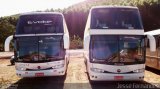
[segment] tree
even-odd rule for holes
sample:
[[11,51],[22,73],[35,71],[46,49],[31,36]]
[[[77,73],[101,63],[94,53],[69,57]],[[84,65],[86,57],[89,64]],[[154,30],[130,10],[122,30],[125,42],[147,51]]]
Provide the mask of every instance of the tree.
[[0,24],[0,51],[3,51],[4,49],[4,44],[5,40],[8,36],[13,34],[15,30],[15,26],[9,23],[7,19],[9,18],[6,19],[2,18],[1,17]]

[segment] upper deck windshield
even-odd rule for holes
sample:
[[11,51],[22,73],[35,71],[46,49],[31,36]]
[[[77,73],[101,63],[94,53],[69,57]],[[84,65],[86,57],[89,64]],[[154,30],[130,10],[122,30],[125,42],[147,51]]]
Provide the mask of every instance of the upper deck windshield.
[[90,28],[93,29],[143,29],[142,23],[138,9],[128,8],[96,8],[91,11],[91,24]]
[[116,63],[127,63],[125,64],[129,63],[133,64],[140,63],[144,63],[145,48],[144,43],[144,36],[105,36],[101,35],[103,36],[91,36],[90,49],[90,58],[92,62],[97,62],[109,64]]
[[37,14],[33,15],[26,15],[20,16],[19,20],[17,25],[16,34],[31,34],[46,33],[61,33],[65,32],[63,30],[63,19],[61,15],[57,14]]

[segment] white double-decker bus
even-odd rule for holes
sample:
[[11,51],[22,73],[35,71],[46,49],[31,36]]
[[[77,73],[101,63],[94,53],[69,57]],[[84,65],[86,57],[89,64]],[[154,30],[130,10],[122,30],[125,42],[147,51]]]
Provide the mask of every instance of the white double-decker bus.
[[19,17],[18,25],[17,23],[16,31],[13,37],[14,41],[14,46],[15,50],[14,54],[15,60],[16,74],[21,77],[33,77],[52,76],[56,76],[65,75],[66,70],[67,68],[68,58],[68,54],[67,52],[69,48],[69,35],[68,31],[64,17],[61,13],[53,12],[35,12],[31,13],[27,13],[23,14]]
[[[90,80],[97,81],[103,81],[108,80],[106,81],[121,80],[143,80],[144,76],[145,66],[145,56],[146,52],[145,43],[145,38],[148,37],[144,35],[144,30],[142,24],[141,17],[139,11],[137,7],[125,6],[97,6],[92,8],[91,9],[88,18],[84,34],[84,51],[86,65]],[[151,51],[155,51],[155,41],[151,35],[147,36],[149,37],[152,47],[151,46]]]
[[148,49],[150,48],[149,43],[147,44],[146,55],[146,65],[150,67],[155,69],[160,70],[160,29],[158,29],[156,30],[145,32],[146,35],[150,34],[148,35],[153,35],[155,39],[156,43],[156,51],[154,52],[152,52]]

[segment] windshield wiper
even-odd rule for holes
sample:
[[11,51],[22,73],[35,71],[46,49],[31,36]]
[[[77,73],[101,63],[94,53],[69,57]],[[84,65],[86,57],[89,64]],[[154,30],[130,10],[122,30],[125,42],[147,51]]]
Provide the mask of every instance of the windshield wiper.
[[113,55],[112,55],[109,57],[108,57],[106,61],[109,62],[113,62],[111,61],[117,57],[117,55],[115,54]]

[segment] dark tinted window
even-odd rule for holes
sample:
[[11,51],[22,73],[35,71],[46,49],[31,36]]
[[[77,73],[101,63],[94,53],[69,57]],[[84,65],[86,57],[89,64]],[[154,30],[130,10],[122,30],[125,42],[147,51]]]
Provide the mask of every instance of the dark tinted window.
[[104,36],[92,36],[91,41],[91,46],[90,46],[92,50],[91,53],[93,58],[101,60],[109,59],[111,56],[116,55],[116,54],[118,50],[118,44],[117,46],[118,42],[118,41],[117,37],[113,36],[106,36],[108,37]]
[[49,15],[44,14],[46,15],[42,14],[44,15],[27,15],[21,16],[18,22],[17,28],[16,30],[16,34],[29,34],[44,33],[63,33],[63,20],[61,15],[51,14],[53,15],[49,14]]
[[64,59],[65,54],[65,50],[63,48],[63,36],[39,36],[41,37],[35,36],[37,37],[33,36],[29,36],[31,37],[22,37],[16,38],[17,49],[17,53],[18,59],[17,61],[30,62],[41,62],[52,61],[62,59]]
[[131,63],[144,62],[144,50],[145,52],[144,45],[144,37],[142,36],[105,36],[103,35],[99,36],[93,35],[91,36],[90,47],[90,55],[91,61],[95,61],[93,62],[99,61],[107,63],[121,62],[126,63]]
[[93,9],[91,13],[92,13],[91,20],[91,29],[140,29],[144,28],[142,26],[140,15],[138,9],[121,8],[120,8],[96,8],[98,9]]

